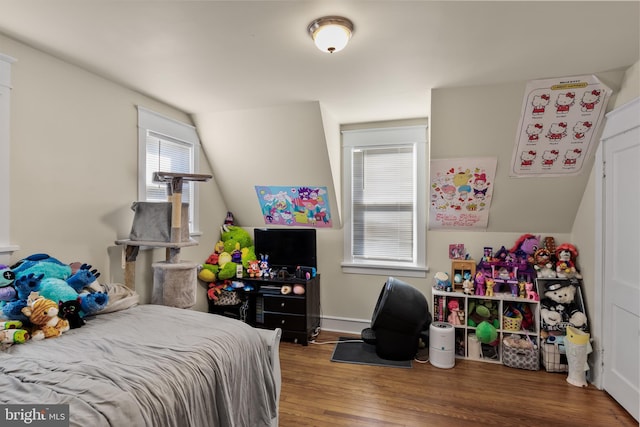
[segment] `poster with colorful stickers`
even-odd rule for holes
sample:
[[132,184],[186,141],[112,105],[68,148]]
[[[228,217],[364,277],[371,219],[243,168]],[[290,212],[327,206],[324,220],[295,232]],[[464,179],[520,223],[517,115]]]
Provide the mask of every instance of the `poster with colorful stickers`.
[[520,121],[518,126],[516,142],[513,153],[510,171],[510,176],[515,177],[562,176],[579,174],[593,147],[597,145],[595,141],[612,91],[594,75],[553,79],[537,80],[527,83]]
[[486,229],[488,224],[489,210],[491,203],[497,162],[497,158],[459,158],[457,159],[447,159],[431,160],[430,167],[430,196],[429,229],[450,229],[454,230],[469,229]]
[[332,227],[332,223],[326,187],[302,186],[255,186],[256,192],[265,224],[273,225],[296,226],[325,227]]

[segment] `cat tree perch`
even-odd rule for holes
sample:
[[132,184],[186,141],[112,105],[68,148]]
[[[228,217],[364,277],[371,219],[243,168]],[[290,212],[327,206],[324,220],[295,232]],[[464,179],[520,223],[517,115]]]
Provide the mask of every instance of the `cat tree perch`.
[[[188,222],[184,224],[184,219],[189,217],[183,210],[188,209],[188,205],[182,206],[182,191],[184,183],[190,181],[205,182],[212,178],[211,175],[162,172],[154,172],[154,182],[163,182],[167,184],[168,192],[168,204],[151,203],[146,205],[161,209],[136,209],[136,216],[134,220],[134,227],[140,228],[135,234],[135,238],[120,240],[116,240],[116,244],[125,246],[125,285],[130,288],[135,289],[135,265],[140,246],[166,248],[165,261],[152,263],[154,274],[154,282],[151,303],[160,304],[183,308],[191,308],[195,303],[195,296],[197,285],[197,264],[189,261],[181,261],[180,252],[183,247],[194,246],[199,243],[188,236]],[[165,233],[159,233],[167,240],[145,240],[145,235],[157,236],[156,230],[150,228],[161,228]],[[170,215],[166,215],[167,211],[165,207],[170,209]]]

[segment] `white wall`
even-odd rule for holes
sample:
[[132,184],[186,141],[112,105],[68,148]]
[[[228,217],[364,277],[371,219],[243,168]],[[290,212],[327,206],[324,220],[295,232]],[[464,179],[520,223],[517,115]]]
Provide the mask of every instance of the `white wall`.
[[[130,206],[137,197],[137,104],[188,123],[190,119],[184,113],[0,35],[0,51],[17,59],[12,68],[11,119],[11,199],[11,243],[21,248],[12,257],[12,263],[33,253],[45,252],[65,262],[79,261],[89,263],[102,272],[101,281],[122,282],[121,247],[114,247],[114,240],[128,237],[133,216]],[[201,196],[202,242],[209,242],[218,238],[218,227],[223,221],[226,210],[214,180],[200,185]],[[150,263],[164,258],[164,249],[142,253],[138,261],[136,288],[146,301],[149,297],[152,280]],[[205,260],[212,248],[205,244],[183,250],[183,259]],[[202,288],[197,306],[201,309],[207,306]],[[211,173],[205,158],[200,173]]]

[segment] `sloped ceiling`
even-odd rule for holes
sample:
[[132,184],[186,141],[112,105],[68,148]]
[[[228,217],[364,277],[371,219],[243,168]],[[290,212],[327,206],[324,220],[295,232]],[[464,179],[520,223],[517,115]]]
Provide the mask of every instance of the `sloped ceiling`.
[[[639,2],[543,1],[520,2],[448,1],[192,1],[0,0],[0,33],[41,50],[187,112],[205,132],[202,143],[215,171],[224,159],[218,153],[228,148],[214,127],[229,112],[251,111],[317,103],[340,124],[431,116],[431,89],[489,85],[551,77],[600,73],[625,68],[638,61],[640,49]],[[306,26],[321,15],[344,15],[355,23],[355,34],[346,49],[334,55],[317,51],[307,33]],[[318,184],[332,185],[330,158],[323,153],[321,161],[287,164],[291,174],[320,176],[327,181]],[[215,176],[231,210],[243,209],[234,200],[234,182]],[[273,157],[284,158],[288,153],[286,147],[272,143]],[[580,195],[584,187],[584,179],[570,189]],[[316,134],[310,140],[323,142]]]

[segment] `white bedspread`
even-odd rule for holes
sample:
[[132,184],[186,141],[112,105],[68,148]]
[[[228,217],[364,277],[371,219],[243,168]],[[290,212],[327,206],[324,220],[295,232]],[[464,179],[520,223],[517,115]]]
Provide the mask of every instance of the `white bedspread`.
[[277,414],[276,386],[269,358],[268,348],[256,330],[241,322],[212,314],[155,305],[140,305],[128,309],[91,318],[83,328],[70,330],[59,337],[12,346],[0,355],[0,402],[18,404],[69,404],[71,426],[106,426],[158,427],[165,426],[242,426],[253,427],[269,425]]

